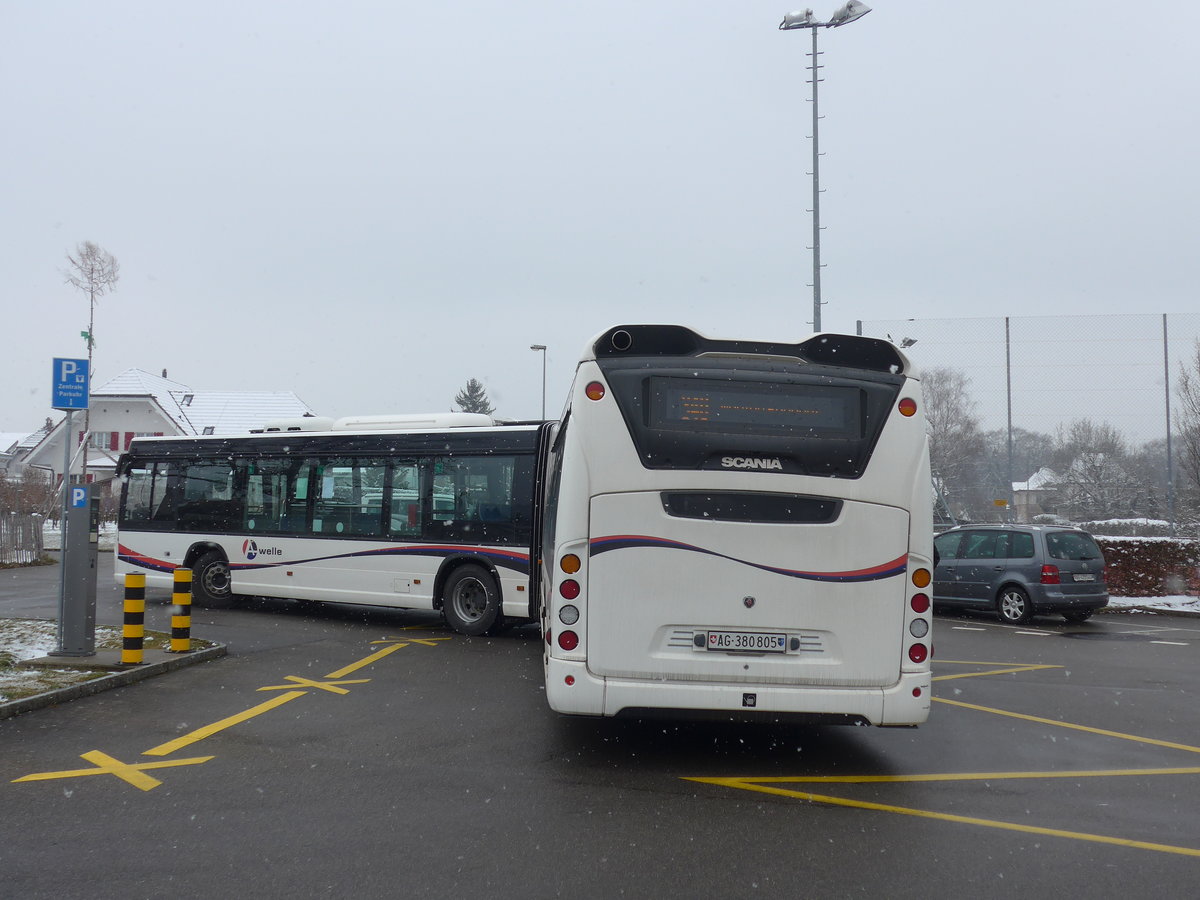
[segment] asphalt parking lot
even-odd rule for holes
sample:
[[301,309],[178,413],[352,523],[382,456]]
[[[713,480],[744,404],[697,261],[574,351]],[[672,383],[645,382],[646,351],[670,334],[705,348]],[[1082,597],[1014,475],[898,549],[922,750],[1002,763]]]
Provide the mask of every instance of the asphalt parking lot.
[[[285,601],[258,601],[242,609],[197,612],[196,635],[228,644],[229,657],[0,723],[0,783],[7,827],[0,854],[10,889],[32,896],[209,896],[216,891],[253,889],[265,895],[445,896],[475,890],[498,896],[943,896],[1080,895],[1155,890],[1188,897],[1200,869],[1200,728],[1193,707],[1200,681],[1200,620],[1106,615],[1077,627],[1048,619],[1015,629],[983,616],[937,617],[934,706],[930,722],[914,730],[563,719],[546,708],[540,682],[540,636],[528,627],[486,641],[453,635],[428,614],[300,607]],[[40,575],[0,578],[0,615],[29,615]],[[102,584],[99,619],[119,621],[119,591]],[[148,602],[148,627],[170,610],[166,597]]]

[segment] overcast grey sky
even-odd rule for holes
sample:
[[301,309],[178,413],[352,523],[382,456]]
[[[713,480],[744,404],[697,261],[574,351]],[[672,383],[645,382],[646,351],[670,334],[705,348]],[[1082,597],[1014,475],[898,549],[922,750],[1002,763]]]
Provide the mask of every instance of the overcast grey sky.
[[[558,413],[579,351],[595,332],[625,321],[679,322],[713,335],[796,340],[811,330],[808,33],[775,30],[792,0],[620,0],[583,4],[530,0],[441,2],[151,2],[7,0],[0,7],[0,311],[3,315],[0,431],[33,430],[48,413],[52,357],[85,357],[86,298],[63,283],[64,254],[82,240],[97,241],[122,263],[118,290],[100,301],[96,329],[96,383],[136,366],[202,389],[293,390],[322,415],[446,410],[468,377],[482,380],[501,415],[532,418],[541,412],[541,358],[528,345],[548,344],[550,415]],[[1197,250],[1200,5],[1059,1],[997,4],[927,0],[877,0],[869,17],[820,35],[825,330],[853,331],[856,319],[1194,311]]]

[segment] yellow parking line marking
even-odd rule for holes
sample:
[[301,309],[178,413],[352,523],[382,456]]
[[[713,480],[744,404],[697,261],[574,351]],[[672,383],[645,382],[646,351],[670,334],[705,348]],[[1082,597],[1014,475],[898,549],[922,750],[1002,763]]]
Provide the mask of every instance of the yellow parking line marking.
[[184,747],[197,742],[228,728],[269,711],[308,693],[307,691],[293,691],[280,695],[249,709],[206,726],[144,752],[143,755],[164,756]]
[[1049,665],[1015,665],[1008,668],[989,670],[985,671],[936,676],[932,677],[932,681],[940,681],[956,679],[1018,673],[1045,669],[1060,668],[1064,667]]
[[1062,830],[902,807],[865,801],[860,801],[774,787],[751,780],[732,778],[689,778],[688,780],[839,806],[893,813],[949,822],[974,825],[1024,833],[1071,839],[1196,857],[1200,857],[1200,849],[1160,844],[1086,833]]
[[81,758],[94,764],[95,768],[31,774],[14,780],[14,782],[38,781],[103,774],[111,774],[144,791],[148,791],[160,785],[161,781],[145,774],[145,770],[201,764],[214,758],[214,756],[168,761],[132,764],[126,764],[98,750],[93,750],[81,755]]
[[[998,666],[1002,667],[1015,666],[1033,666],[1041,664],[1027,664],[1011,661],[954,660],[950,660],[936,659],[935,664],[940,666],[945,665],[974,666]],[[1056,668],[1063,668],[1060,666],[1049,666]]]
[[945,698],[933,697],[933,701],[954,706],[1043,724],[1141,743],[1196,753],[1200,753],[1200,747],[1128,734],[1087,726],[972,704]]
[[292,675],[286,675],[284,679],[293,683],[290,684],[259,687],[257,691],[289,690],[298,685],[326,691],[333,693],[344,695],[350,692],[339,685],[368,683],[370,679],[343,680],[333,681],[319,681]]
[[1085,778],[1173,775],[1200,775],[1200,767],[1175,767],[1169,768],[1095,770],[1074,770],[1030,772],[1017,771],[1003,772],[941,773],[898,775],[779,776],[747,778],[690,778],[684,779],[708,783],[765,784],[780,784],[791,783],[814,784],[914,783]]
[[391,653],[406,646],[406,643],[398,643],[391,646],[379,650],[356,662],[328,674],[326,677],[332,679],[341,678],[377,661],[385,657]]

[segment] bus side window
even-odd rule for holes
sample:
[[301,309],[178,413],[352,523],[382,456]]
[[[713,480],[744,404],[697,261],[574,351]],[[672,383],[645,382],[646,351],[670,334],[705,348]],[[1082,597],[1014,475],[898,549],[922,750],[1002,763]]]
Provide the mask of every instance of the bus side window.
[[424,492],[423,487],[422,468],[417,461],[398,461],[391,466],[389,535],[404,538],[420,538],[423,528],[422,502]]

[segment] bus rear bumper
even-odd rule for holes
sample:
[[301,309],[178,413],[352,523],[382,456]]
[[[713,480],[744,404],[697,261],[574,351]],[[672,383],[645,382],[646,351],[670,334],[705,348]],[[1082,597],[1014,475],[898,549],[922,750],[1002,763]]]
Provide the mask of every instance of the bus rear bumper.
[[752,714],[757,718],[765,714],[866,722],[878,726],[918,725],[928,720],[931,701],[931,672],[903,673],[896,684],[883,688],[808,687],[754,684],[735,685],[692,682],[641,681],[629,679],[599,677],[589,673],[584,662],[550,659],[546,666],[546,694],[551,709],[564,714],[592,716],[616,716],[629,709],[649,713],[657,710],[679,714]]

